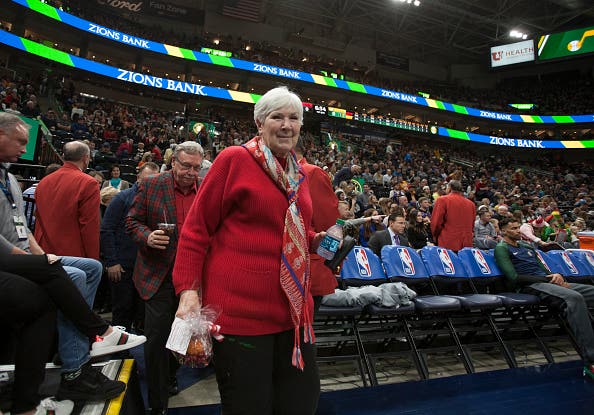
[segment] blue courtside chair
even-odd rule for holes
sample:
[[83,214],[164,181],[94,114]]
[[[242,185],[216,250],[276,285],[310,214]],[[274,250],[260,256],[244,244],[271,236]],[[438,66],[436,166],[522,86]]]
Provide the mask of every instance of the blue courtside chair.
[[570,251],[562,250],[554,250],[546,253],[546,254],[553,264],[553,268],[562,275],[563,275],[568,282],[591,284],[594,274],[588,262],[588,257],[586,253],[574,253]]
[[[442,294],[447,293],[460,301],[462,309],[473,316],[482,316],[510,368],[518,367],[511,350],[502,338],[491,314],[494,310],[504,306],[501,298],[492,294],[479,294],[473,282],[473,275],[469,275],[463,263],[456,253],[443,247],[435,246],[426,246],[420,252],[428,273],[435,284],[436,292]],[[473,328],[466,328],[468,333],[474,333]],[[472,344],[473,347],[484,346],[481,344]]]
[[[521,328],[523,332],[528,332],[530,336],[536,343],[549,363],[553,363],[553,358],[549,349],[539,335],[536,329],[539,325],[534,323],[534,316],[538,314],[538,307],[541,301],[536,295],[516,292],[499,292],[496,287],[504,285],[505,277],[496,263],[493,250],[489,251],[466,247],[456,253],[470,277],[479,284],[486,284],[493,294],[500,298],[506,311],[496,322],[498,327],[503,329],[504,333]],[[526,340],[522,338],[515,338],[515,343],[523,344]],[[510,339],[505,341],[509,343]]]
[[[319,362],[327,362],[345,360],[355,360],[364,386],[373,385],[375,377],[372,373],[371,365],[362,340],[359,325],[364,309],[361,305],[345,306],[328,306],[322,304],[316,314],[316,323],[315,328]],[[377,285],[388,282],[379,259],[370,249],[359,246],[355,246],[345,258],[341,266],[338,278],[340,290],[352,286]],[[358,353],[354,354],[349,352],[349,343],[353,343]]]
[[[387,277],[393,282],[404,282],[413,289],[419,292],[428,288],[430,293],[417,296],[414,301],[417,314],[423,319],[417,323],[427,322],[445,326],[446,330],[429,334],[426,338],[435,338],[439,334],[447,334],[454,343],[454,348],[468,373],[472,373],[474,369],[469,357],[461,342],[450,318],[452,314],[459,313],[462,309],[460,301],[454,297],[439,295],[435,290],[424,263],[417,251],[410,247],[387,245],[382,248],[381,255]],[[431,329],[419,324],[419,328],[415,332],[422,333],[431,332]],[[424,361],[422,359],[423,369],[422,378],[427,378],[428,370]],[[430,351],[429,347],[426,351]]]

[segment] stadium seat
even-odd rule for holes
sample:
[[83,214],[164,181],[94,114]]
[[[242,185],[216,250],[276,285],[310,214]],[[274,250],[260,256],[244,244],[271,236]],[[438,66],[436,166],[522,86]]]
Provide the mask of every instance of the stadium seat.
[[122,180],[125,180],[130,183],[133,184],[135,183],[137,179],[137,175],[136,174],[128,173],[124,173],[120,176]]
[[572,260],[577,261],[582,270],[583,270],[584,274],[594,278],[594,251],[586,249],[571,249],[566,251]]
[[546,254],[551,261],[553,270],[561,274],[569,282],[591,284],[594,275],[587,261],[588,257],[586,255],[574,254],[564,250],[548,251]]
[[[412,303],[407,305],[401,305],[397,307],[385,307],[380,305],[370,304],[365,307],[363,318],[359,325],[359,329],[370,364],[371,385],[378,385],[375,369],[375,358],[388,356],[393,357],[404,354],[411,356],[421,378],[425,378],[421,358],[416,349],[406,318],[415,314],[415,305]],[[389,282],[384,272],[383,266],[379,258],[368,248],[356,246],[345,260],[341,270],[341,281],[346,286],[379,285]],[[405,350],[396,351],[390,346],[397,343],[397,338],[405,338]]]
[[123,174],[134,174],[134,176],[137,172],[137,168],[135,165],[121,164],[119,165],[120,173]]
[[[322,304],[316,314],[315,329],[318,353],[317,358],[318,362],[329,362],[347,360],[355,360],[364,386],[368,386],[368,382],[374,384],[371,366],[361,338],[359,323],[364,309],[360,305],[346,306],[330,306]],[[378,285],[388,281],[379,260],[372,251],[367,248],[356,246],[348,254],[342,264],[339,277],[340,289],[345,289],[350,286]]]
[[[418,353],[421,357],[432,350],[436,352],[442,350],[454,350],[464,366],[467,373],[473,373],[474,369],[467,352],[461,342],[451,319],[451,315],[461,312],[461,304],[459,300],[453,297],[440,295],[436,292],[422,259],[414,249],[409,247],[389,245],[383,247],[381,253],[384,266],[388,277],[391,281],[404,282],[418,292],[424,293],[414,299],[415,309],[417,318],[408,320],[412,338],[424,337],[422,346],[413,343],[413,347],[418,348]],[[429,372],[425,359],[420,359],[421,367],[421,379],[429,378]],[[444,346],[437,345],[445,336],[451,340],[452,344]]]
[[485,323],[499,348],[502,354],[510,368],[517,367],[517,363],[510,348],[503,339],[491,313],[495,310],[503,306],[502,298],[492,294],[479,294],[474,284],[472,276],[466,272],[466,268],[460,259],[453,251],[437,246],[426,246],[420,252],[428,273],[433,281],[436,292],[442,294],[446,293],[460,301],[464,313],[454,320],[457,324],[458,331],[466,333],[466,337],[472,340],[466,345],[478,348],[488,346],[493,342],[477,342],[480,326]]
[[501,330],[502,336],[507,344],[516,344],[522,347],[528,340],[533,339],[549,363],[553,362],[552,354],[539,334],[537,329],[542,326],[543,315],[540,311],[540,299],[535,295],[524,293],[502,291],[497,287],[503,287],[505,279],[494,258],[493,250],[486,251],[475,248],[462,248],[457,254],[468,274],[477,285],[486,287],[495,295],[500,298],[505,309],[502,314],[493,313],[492,316],[497,326]]

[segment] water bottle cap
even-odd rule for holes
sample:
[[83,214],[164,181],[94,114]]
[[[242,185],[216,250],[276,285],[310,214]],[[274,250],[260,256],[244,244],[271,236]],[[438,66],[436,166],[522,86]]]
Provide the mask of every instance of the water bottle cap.
[[336,222],[336,224],[341,225],[341,226],[344,225],[345,221],[342,219],[337,219]]

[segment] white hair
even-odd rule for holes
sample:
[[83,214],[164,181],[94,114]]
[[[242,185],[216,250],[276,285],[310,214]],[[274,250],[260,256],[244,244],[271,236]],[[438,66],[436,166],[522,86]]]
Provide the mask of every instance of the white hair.
[[282,86],[280,87],[274,88],[265,93],[255,105],[254,110],[254,119],[256,124],[263,123],[266,118],[271,112],[287,107],[291,108],[298,113],[299,121],[301,124],[303,121],[303,108],[301,99],[294,93],[288,90],[287,86]]

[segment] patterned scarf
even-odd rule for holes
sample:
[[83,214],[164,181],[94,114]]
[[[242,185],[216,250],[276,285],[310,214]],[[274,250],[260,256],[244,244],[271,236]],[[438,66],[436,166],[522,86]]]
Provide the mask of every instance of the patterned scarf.
[[314,342],[313,330],[310,319],[307,300],[310,290],[310,279],[308,242],[304,223],[298,204],[298,194],[299,186],[304,177],[303,173],[299,171],[299,166],[293,151],[287,158],[287,165],[284,170],[270,150],[263,142],[259,135],[243,145],[282,191],[286,194],[289,204],[285,215],[280,270],[280,282],[289,302],[291,316],[295,332],[295,338],[292,359],[292,365],[302,370],[304,366],[300,346],[300,326],[304,326],[304,341],[309,344]]

